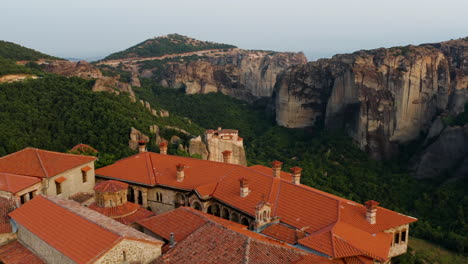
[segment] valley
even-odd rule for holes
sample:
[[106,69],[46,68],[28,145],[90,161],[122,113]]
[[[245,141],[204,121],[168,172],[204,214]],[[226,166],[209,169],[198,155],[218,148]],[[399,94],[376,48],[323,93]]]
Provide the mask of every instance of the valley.
[[[204,130],[219,127],[237,129],[244,141],[248,164],[268,165],[273,160],[283,161],[285,171],[295,166],[304,168],[302,183],[358,202],[377,200],[384,206],[419,218],[412,228],[412,236],[431,241],[462,254],[467,252],[468,215],[467,138],[467,118],[468,78],[466,60],[467,39],[418,46],[362,51],[307,63],[304,54],[241,50],[231,45],[207,43],[176,35],[140,43],[126,51],[115,53],[96,63],[69,62],[7,44],[8,48],[14,47],[16,56],[0,58],[0,76],[33,74],[42,77],[0,84],[0,142],[0,157],[28,146],[63,152],[80,143],[87,143],[99,151],[98,166],[105,166],[137,152],[127,147],[132,126],[149,138],[148,151],[159,150],[157,138],[169,141],[175,135],[181,140],[169,143],[168,153],[187,156],[191,138],[203,134]],[[455,137],[457,142],[447,147]],[[157,49],[162,42],[164,49]]]

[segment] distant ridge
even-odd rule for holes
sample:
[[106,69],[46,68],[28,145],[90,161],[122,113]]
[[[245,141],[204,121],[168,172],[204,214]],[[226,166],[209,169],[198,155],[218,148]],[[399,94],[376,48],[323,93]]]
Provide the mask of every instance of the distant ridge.
[[236,46],[232,45],[199,40],[178,34],[168,34],[170,35],[161,36],[146,40],[123,51],[117,52],[108,56],[103,60],[112,60],[116,59],[154,57],[170,54],[174,54],[204,50],[215,49],[229,49],[236,48]]
[[28,48],[22,46],[11,42],[5,41],[0,41],[0,57],[17,61],[24,60],[35,61],[41,59],[63,60],[60,58],[56,57],[45,54],[32,49]]

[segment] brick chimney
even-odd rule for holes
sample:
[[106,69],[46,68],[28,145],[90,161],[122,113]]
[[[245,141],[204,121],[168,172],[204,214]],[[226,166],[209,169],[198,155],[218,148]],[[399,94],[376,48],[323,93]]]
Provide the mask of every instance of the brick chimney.
[[278,178],[280,178],[281,168],[283,163],[279,161],[273,161],[272,163],[271,161],[273,172],[273,177]]
[[290,169],[292,173],[292,183],[298,185],[300,184],[300,181],[302,168],[298,167],[294,167]]
[[371,224],[375,224],[376,222],[376,217],[377,207],[379,204],[378,202],[371,200],[366,202],[365,201],[366,211],[366,220]]
[[147,152],[146,151],[146,141],[144,140],[139,140],[138,143],[139,149],[139,153]]
[[167,153],[167,144],[168,146],[167,142],[161,142],[159,145],[160,150],[160,154],[162,154],[166,155]]
[[226,150],[222,152],[223,158],[224,163],[230,163],[232,151]]
[[185,175],[184,173],[185,165],[180,163],[176,165],[177,173],[177,181],[181,182],[182,180],[183,182]]
[[240,196],[242,197],[246,197],[249,193],[249,187],[248,180],[244,177],[239,179],[240,183]]

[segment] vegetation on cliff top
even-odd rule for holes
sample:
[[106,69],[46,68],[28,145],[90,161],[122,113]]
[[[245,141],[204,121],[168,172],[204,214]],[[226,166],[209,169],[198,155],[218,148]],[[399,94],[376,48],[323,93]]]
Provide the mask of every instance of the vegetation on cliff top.
[[29,48],[24,47],[20,45],[10,42],[0,40],[0,57],[17,61],[24,60],[35,61],[39,59],[50,59],[57,60],[61,58],[48,55]]
[[149,39],[123,51],[117,52],[108,56],[103,60],[108,60],[128,58],[139,57],[157,57],[170,54],[174,54],[190,52],[213,49],[227,49],[236,48],[236,46],[225,44],[197,40],[184,36],[176,34],[171,34],[166,36]]

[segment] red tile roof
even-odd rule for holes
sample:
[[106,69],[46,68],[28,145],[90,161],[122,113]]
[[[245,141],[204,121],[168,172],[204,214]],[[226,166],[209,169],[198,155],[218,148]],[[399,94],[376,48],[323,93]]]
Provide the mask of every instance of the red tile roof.
[[145,219],[154,215],[154,213],[143,208],[138,205],[133,203],[128,202],[122,205],[111,207],[99,207],[96,203],[90,204],[89,208],[108,217],[109,217],[126,225],[132,224],[140,220]]
[[60,183],[64,182],[65,180],[66,182],[66,178],[62,176],[57,178],[56,177],[55,182]]
[[261,231],[261,233],[265,235],[285,242],[291,244],[295,244],[297,243],[296,230],[292,228],[282,224],[277,223],[279,224],[274,224],[269,226]]
[[0,262],[7,264],[41,264],[46,263],[35,255],[28,249],[19,242],[15,241],[5,245],[0,246]]
[[[345,249],[349,245],[356,249],[353,254],[367,254],[377,257],[383,257],[383,248],[389,249],[390,244],[381,239],[372,239],[372,235],[378,233],[377,237],[382,237],[382,232],[391,228],[414,222],[416,219],[377,206],[377,224],[371,224],[365,219],[366,208],[362,205],[301,184],[297,185],[291,182],[291,174],[282,172],[280,178],[274,178],[272,169],[262,166],[245,167],[245,166],[189,158],[145,152],[119,161],[112,165],[96,170],[97,175],[107,178],[116,179],[152,186],[161,185],[184,190],[195,190],[200,196],[213,198],[252,216],[255,216],[255,206],[262,201],[267,202],[272,205],[272,215],[280,218],[281,223],[299,229],[304,229],[309,234],[322,235],[312,242],[302,241],[316,251],[328,252],[334,256],[349,255]],[[332,234],[342,226],[346,226],[358,236],[365,237],[382,244],[376,245],[370,242],[366,243],[360,243],[351,239],[351,244],[343,244],[339,241],[335,243]],[[240,196],[239,178],[244,178],[248,181],[250,193],[245,197]],[[176,166],[179,162],[185,164],[185,179],[180,182],[176,181]],[[341,246],[343,254],[335,254],[332,250],[336,250]],[[334,227],[338,223],[337,228],[327,233],[323,231]],[[289,236],[287,234],[279,234],[275,237]],[[375,253],[373,247],[379,248]]]
[[0,158],[0,172],[28,176],[38,177],[42,178],[47,177],[51,177],[68,170],[95,160],[95,157],[61,153],[31,148],[27,148]]
[[10,215],[17,223],[31,232],[45,242],[72,260],[78,263],[87,263],[95,259],[112,248],[123,239],[127,239],[136,240],[157,245],[163,244],[159,241],[80,205],[74,201],[66,200],[56,197],[47,197],[40,195],[30,201],[14,211]]
[[86,166],[81,169],[81,170],[85,172],[86,172],[92,169],[90,166]]
[[[332,263],[325,258],[317,256],[311,256],[307,253],[256,233],[246,229],[246,227],[187,207],[181,207],[173,211],[142,221],[143,226],[148,227],[152,232],[169,239],[169,234],[172,229],[175,234],[176,245],[171,249],[161,258],[153,263],[279,263],[299,263],[307,259],[309,263]],[[169,229],[165,224],[171,225]],[[191,225],[187,229],[186,225]],[[178,230],[182,228],[182,233]]]
[[13,193],[13,194],[23,190],[41,181],[40,179],[33,177],[24,176],[11,174],[7,173],[0,173],[0,191],[4,191],[8,192]]
[[128,188],[128,184],[121,182],[113,180],[107,180],[109,181],[104,181],[96,184],[93,189],[93,190],[101,192],[117,192],[122,190],[126,190]]

